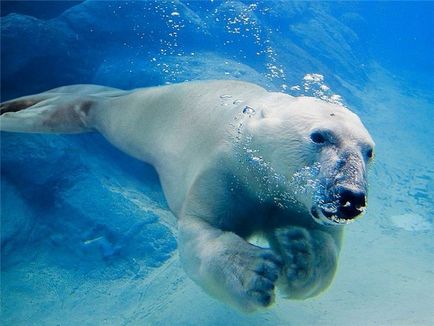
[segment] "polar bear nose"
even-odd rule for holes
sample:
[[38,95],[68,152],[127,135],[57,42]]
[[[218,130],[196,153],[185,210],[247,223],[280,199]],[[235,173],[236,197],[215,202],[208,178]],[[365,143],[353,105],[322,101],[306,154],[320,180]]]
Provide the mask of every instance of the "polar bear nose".
[[340,187],[337,193],[339,200],[338,214],[340,218],[351,219],[357,216],[363,212],[366,205],[366,195],[365,191],[359,189],[355,189],[343,187]]

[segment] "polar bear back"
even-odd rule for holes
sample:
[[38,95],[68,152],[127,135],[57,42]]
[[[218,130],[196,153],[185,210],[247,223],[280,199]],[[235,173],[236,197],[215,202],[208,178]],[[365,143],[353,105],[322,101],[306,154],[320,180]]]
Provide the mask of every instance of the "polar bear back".
[[98,109],[104,114],[95,114],[95,126],[111,143],[127,153],[154,166],[159,174],[169,206],[175,212],[179,212],[186,193],[198,172],[215,151],[226,144],[233,142],[245,107],[249,105],[253,107],[269,94],[265,89],[253,84],[229,80],[227,81],[202,81],[140,89],[121,97],[113,99]]

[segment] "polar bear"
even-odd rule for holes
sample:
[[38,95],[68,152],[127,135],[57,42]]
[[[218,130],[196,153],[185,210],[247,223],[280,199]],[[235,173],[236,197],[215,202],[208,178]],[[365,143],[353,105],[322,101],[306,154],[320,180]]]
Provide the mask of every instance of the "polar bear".
[[[123,151],[154,166],[159,175],[169,207],[178,218],[180,258],[188,275],[209,294],[245,312],[268,306],[274,301],[275,285],[287,298],[305,299],[316,295],[328,287],[334,275],[340,249],[343,226],[362,214],[366,207],[367,166],[373,155],[374,142],[357,115],[342,106],[309,97],[293,97],[282,93],[270,92],[254,84],[229,80],[191,82],[127,91],[93,85],[66,86],[39,94],[15,99],[1,104],[1,127],[2,131],[67,133],[98,131],[112,144]],[[268,246],[258,246],[248,240],[255,236],[264,238]]]

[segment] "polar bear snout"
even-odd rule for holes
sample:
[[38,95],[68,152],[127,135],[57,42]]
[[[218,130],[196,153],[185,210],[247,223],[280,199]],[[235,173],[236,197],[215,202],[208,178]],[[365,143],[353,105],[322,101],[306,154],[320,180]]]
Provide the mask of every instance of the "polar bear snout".
[[347,224],[355,220],[359,216],[364,213],[366,205],[366,190],[362,187],[354,187],[354,185],[350,185],[346,186],[342,185],[338,185],[331,189],[330,190],[330,198],[320,200],[320,203],[314,205],[311,210],[311,214],[319,223],[334,224]]
[[349,188],[347,187],[339,186],[336,192],[337,194],[339,205],[337,208],[337,214],[338,218],[348,219],[352,219],[363,213],[364,209],[366,205],[366,192],[362,189]]

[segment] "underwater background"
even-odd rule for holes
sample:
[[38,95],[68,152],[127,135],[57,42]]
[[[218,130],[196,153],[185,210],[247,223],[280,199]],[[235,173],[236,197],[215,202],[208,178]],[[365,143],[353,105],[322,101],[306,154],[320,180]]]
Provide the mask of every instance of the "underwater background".
[[365,216],[347,227],[336,277],[330,288],[318,297],[304,301],[289,301],[279,297],[271,308],[255,314],[245,315],[209,297],[187,277],[180,265],[177,252],[175,218],[169,211],[156,174],[151,167],[116,150],[98,134],[56,135],[1,133],[1,325],[383,325],[434,325],[434,2],[181,1],[1,1],[1,101],[69,84],[92,83],[127,89],[202,79],[239,79],[293,95],[307,95],[344,103],[360,116],[376,142],[376,159],[370,171],[369,207]]

